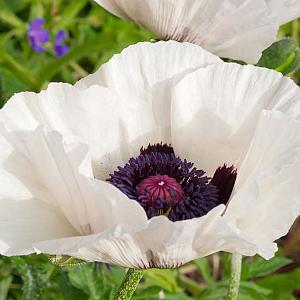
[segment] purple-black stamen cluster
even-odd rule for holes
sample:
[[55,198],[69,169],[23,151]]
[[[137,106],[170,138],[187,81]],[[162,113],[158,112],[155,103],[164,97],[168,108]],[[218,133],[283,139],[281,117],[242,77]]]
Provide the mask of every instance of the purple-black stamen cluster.
[[[114,173],[110,175],[109,182],[119,189],[131,199],[138,201],[145,210],[149,218],[160,215],[166,215],[172,221],[184,220],[203,216],[219,204],[224,203],[226,195],[220,195],[222,184],[227,187],[226,183],[222,182],[222,172],[228,175],[224,180],[232,179],[229,174],[234,170],[224,166],[217,174],[216,184],[210,183],[210,178],[206,176],[204,171],[196,169],[193,164],[176,156],[172,147],[165,144],[158,144],[154,145],[150,145],[146,148],[141,148],[139,157],[131,158],[125,166],[119,167]],[[217,187],[221,185],[221,189]]]
[[236,179],[237,175],[237,171],[235,167],[234,166],[228,167],[224,164],[223,166],[218,168],[215,172],[213,177],[211,181],[211,184],[216,185],[214,186],[218,187],[219,193],[219,203],[225,204],[226,205],[231,195]]

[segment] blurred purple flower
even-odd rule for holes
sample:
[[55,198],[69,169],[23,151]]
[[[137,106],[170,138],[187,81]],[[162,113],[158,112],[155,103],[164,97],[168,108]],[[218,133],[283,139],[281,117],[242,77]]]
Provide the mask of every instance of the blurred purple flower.
[[43,28],[44,23],[44,19],[42,18],[38,18],[34,20],[29,24],[29,29],[27,34],[29,42],[33,50],[37,52],[41,53],[45,51],[45,49],[43,46],[43,44],[49,41],[50,37],[49,32]]
[[61,30],[57,32],[55,39],[54,45],[55,55],[58,57],[63,56],[69,51],[69,47],[67,45],[63,44],[63,42],[67,37],[68,35],[66,31],[62,30]]

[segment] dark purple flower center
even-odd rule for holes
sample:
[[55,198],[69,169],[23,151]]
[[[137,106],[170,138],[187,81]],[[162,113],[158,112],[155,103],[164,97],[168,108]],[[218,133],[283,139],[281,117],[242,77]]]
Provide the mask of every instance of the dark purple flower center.
[[167,175],[162,175],[158,174],[160,175],[151,176],[147,178],[142,180],[138,185],[136,190],[138,196],[145,196],[150,203],[151,201],[151,205],[155,205],[155,202],[161,200],[159,199],[163,199],[169,203],[177,203],[183,198],[185,194],[182,187],[180,183],[178,183],[175,179],[170,177]]
[[149,218],[160,215],[166,215],[170,220],[175,221],[189,219],[202,216],[206,214],[212,209],[220,204],[226,204],[230,197],[236,178],[236,169],[225,165],[217,169],[212,179],[206,176],[204,171],[196,169],[193,164],[176,156],[172,147],[165,144],[158,144],[154,145],[150,145],[146,148],[141,148],[139,157],[134,158],[130,158],[128,163],[111,174],[108,181],[119,189],[131,199],[138,201],[145,210]]

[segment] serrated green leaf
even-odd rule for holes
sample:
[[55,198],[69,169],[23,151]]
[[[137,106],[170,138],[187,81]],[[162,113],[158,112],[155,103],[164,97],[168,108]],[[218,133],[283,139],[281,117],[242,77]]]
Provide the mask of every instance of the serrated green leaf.
[[300,56],[299,49],[297,41],[290,38],[286,38],[276,42],[264,51],[261,58],[256,66],[277,70],[285,75],[293,72],[297,70],[300,66]]
[[43,270],[36,266],[27,264],[24,258],[20,257],[12,257],[11,260],[12,263],[19,273],[22,279],[23,283],[22,292],[23,290],[22,299],[25,300],[34,300],[39,298],[43,289],[47,287],[48,283],[48,279],[47,275]]
[[103,277],[102,277],[96,264],[94,263],[89,263],[76,268],[69,271],[69,279],[73,286],[83,291],[88,295],[90,300],[110,300],[114,291],[111,286],[107,284]]
[[75,300],[73,299],[80,300],[86,300],[87,298],[86,294],[81,290],[75,287],[71,284],[67,274],[66,272],[61,272],[59,278],[58,276],[55,280],[58,285],[58,287],[62,294],[63,298],[63,300]]

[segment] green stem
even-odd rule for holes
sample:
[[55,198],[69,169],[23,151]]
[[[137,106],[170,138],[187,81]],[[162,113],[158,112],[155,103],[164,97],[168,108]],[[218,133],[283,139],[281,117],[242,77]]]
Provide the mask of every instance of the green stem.
[[114,300],[130,300],[132,297],[140,281],[143,276],[143,270],[129,269],[124,279],[115,296]]
[[235,300],[238,298],[240,282],[241,275],[242,261],[242,255],[237,253],[233,253],[232,255],[231,262],[231,273],[229,287],[227,296],[227,300]]

